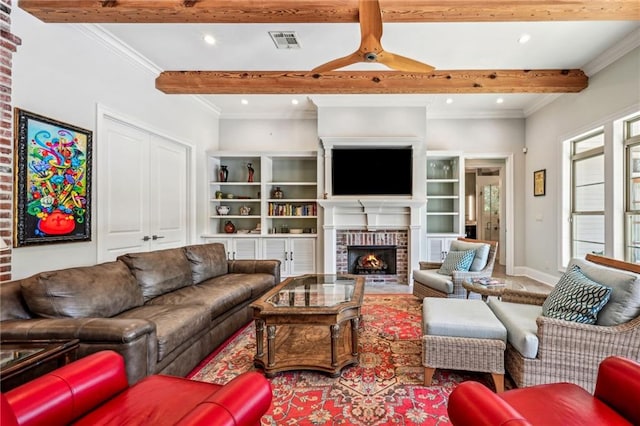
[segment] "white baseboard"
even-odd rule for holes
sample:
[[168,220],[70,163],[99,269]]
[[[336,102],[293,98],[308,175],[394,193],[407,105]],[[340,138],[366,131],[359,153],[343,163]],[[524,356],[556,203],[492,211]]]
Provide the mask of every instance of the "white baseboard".
[[514,275],[519,276],[524,276],[549,285],[554,287],[560,277],[555,275],[544,272],[539,271],[528,267],[514,267]]

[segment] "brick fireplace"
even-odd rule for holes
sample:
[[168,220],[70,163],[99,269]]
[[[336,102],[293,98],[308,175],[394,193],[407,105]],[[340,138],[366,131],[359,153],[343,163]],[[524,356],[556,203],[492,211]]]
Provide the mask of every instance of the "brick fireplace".
[[[408,230],[387,230],[383,229],[372,231],[353,229],[336,231],[336,273],[346,273],[363,274],[367,282],[378,282],[404,284],[408,284]],[[384,265],[377,268],[358,268],[358,259],[369,255],[377,257]]]

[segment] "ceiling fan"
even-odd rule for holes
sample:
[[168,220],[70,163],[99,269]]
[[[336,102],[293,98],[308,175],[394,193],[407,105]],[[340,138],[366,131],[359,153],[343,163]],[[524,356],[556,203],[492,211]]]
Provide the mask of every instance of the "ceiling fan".
[[382,16],[380,6],[378,0],[359,0],[359,18],[361,34],[361,43],[359,49],[353,53],[344,57],[333,60],[314,68],[312,72],[320,73],[332,71],[355,63],[362,62],[369,63],[376,62],[384,65],[394,70],[406,72],[422,72],[426,73],[435,70],[433,66],[405,57],[385,51],[382,47],[380,39],[381,39],[383,30],[382,25]]

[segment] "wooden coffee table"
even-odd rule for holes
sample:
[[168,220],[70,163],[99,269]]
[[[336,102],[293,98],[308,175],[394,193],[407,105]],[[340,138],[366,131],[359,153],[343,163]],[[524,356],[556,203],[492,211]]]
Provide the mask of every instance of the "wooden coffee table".
[[298,277],[290,277],[275,287],[251,305],[256,326],[256,353],[254,360],[255,366],[263,368],[267,377],[272,377],[278,372],[292,370],[316,370],[328,373],[333,377],[339,376],[341,369],[348,365],[358,364],[358,332],[364,289],[364,278],[359,276],[313,275],[305,275]]

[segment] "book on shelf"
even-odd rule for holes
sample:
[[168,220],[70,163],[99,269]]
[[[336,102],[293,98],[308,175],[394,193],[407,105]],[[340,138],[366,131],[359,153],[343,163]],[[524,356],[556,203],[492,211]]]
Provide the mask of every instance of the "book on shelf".
[[317,207],[315,203],[303,204],[280,203],[270,202],[269,201],[268,210],[270,216],[317,216]]
[[506,284],[498,279],[490,277],[481,277],[479,278],[473,278],[472,281],[473,284],[485,286],[493,286],[497,287],[506,285]]

